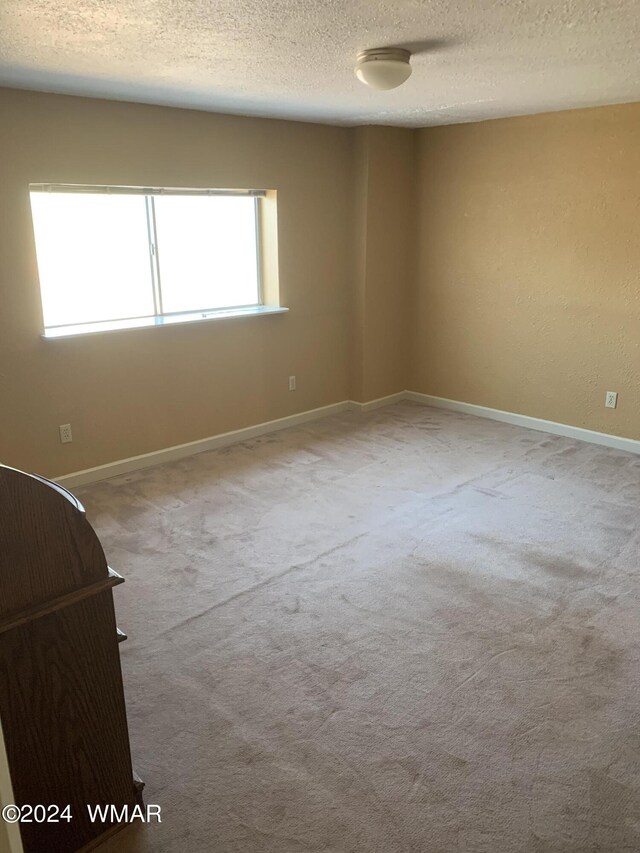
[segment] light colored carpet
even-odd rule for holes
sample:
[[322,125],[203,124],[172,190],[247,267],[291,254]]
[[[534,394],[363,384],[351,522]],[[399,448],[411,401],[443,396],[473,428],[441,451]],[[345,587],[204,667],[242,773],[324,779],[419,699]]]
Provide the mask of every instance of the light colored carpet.
[[115,593],[120,625],[131,637],[122,650],[134,761],[147,784],[146,801],[162,805],[163,825],[127,830],[103,848],[105,852],[204,853],[352,853],[556,853],[636,853],[640,848],[639,560],[640,457],[566,439],[408,403],[364,415],[350,413],[77,490],[113,564],[129,581]]

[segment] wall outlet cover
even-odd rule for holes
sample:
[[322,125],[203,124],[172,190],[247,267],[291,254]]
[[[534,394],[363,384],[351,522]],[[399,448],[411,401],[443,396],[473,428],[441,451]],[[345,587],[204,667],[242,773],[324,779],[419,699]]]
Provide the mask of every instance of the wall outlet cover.
[[71,443],[73,439],[72,438],[72,430],[70,424],[59,425],[59,429],[60,439],[61,443]]

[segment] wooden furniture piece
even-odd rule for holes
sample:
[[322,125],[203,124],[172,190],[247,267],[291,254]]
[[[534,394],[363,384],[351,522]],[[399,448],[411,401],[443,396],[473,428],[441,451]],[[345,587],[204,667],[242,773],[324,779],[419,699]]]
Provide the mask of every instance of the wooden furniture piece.
[[71,819],[54,822],[19,822],[25,853],[64,853],[92,846],[101,835],[114,832],[114,823],[92,823],[86,806],[134,806],[141,803],[141,784],[132,771],[118,643],[127,637],[116,629],[112,589],[124,579],[107,566],[104,553],[79,501],[62,487],[43,478],[0,465],[0,712],[16,805],[70,806]]

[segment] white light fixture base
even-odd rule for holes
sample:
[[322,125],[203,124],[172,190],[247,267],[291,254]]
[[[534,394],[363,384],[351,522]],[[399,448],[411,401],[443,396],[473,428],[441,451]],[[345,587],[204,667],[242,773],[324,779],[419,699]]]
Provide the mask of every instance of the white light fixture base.
[[355,71],[357,78],[366,85],[377,90],[387,90],[396,88],[404,83],[410,76],[412,72],[410,61],[411,54],[408,50],[401,48],[385,47],[363,50],[358,53]]

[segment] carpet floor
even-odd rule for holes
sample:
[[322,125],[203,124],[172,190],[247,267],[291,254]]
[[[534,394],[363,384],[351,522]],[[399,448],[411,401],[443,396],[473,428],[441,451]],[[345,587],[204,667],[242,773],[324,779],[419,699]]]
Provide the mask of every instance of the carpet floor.
[[127,828],[99,850],[130,853],[619,853],[640,851],[640,532],[640,458],[626,453],[450,412],[404,403],[366,414],[348,413],[78,489],[112,566],[128,579],[115,593],[119,625],[130,635],[121,648],[134,764],[146,782],[146,801],[162,806],[162,824]]

